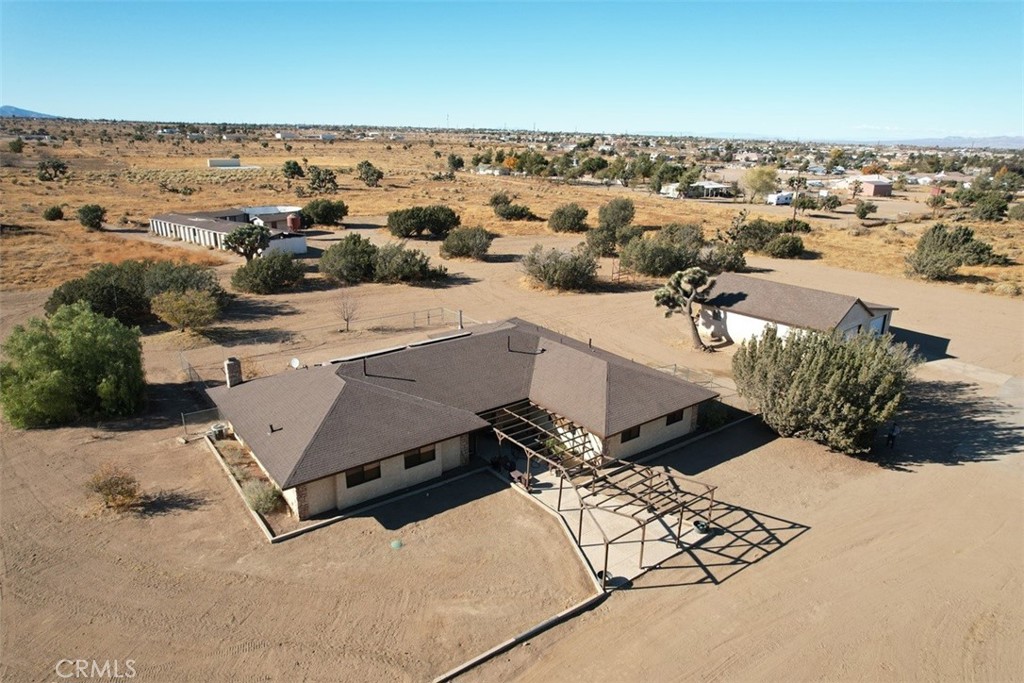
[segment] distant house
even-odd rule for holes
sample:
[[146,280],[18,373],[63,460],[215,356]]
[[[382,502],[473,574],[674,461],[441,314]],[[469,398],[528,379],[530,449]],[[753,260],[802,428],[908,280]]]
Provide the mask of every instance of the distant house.
[[299,136],[295,133],[290,131],[281,131],[275,133],[274,138],[280,140],[290,140],[295,139]]
[[210,158],[208,161],[208,168],[238,168],[241,166],[241,162],[239,158],[218,159]]
[[866,197],[888,197],[892,196],[892,192],[893,186],[891,182],[887,181],[864,181],[862,184],[862,195]]
[[718,395],[704,388],[519,319],[473,327],[448,336],[243,382],[237,359],[225,363],[228,383],[208,392],[237,438],[248,446],[265,473],[281,489],[289,507],[299,519],[352,506],[429,480],[469,463],[471,455],[498,451],[497,430],[518,434],[518,442],[580,458],[626,458],[687,435],[695,429],[700,406]]
[[727,196],[732,189],[731,185],[706,180],[693,183],[689,186],[695,188],[699,188],[704,198]]
[[791,192],[779,192],[767,195],[765,203],[771,205],[791,205],[795,194]]
[[271,239],[267,251],[278,250],[297,255],[305,254],[307,250],[306,237],[288,228],[288,216],[294,216],[293,226],[297,220],[302,207],[288,206],[257,206],[253,207],[234,207],[221,210],[186,213],[171,213],[154,216],[150,220],[150,234],[217,249],[225,249],[224,240],[228,234],[241,225],[250,223],[267,227],[271,232]]
[[795,329],[812,330],[827,332],[838,331],[849,336],[866,330],[880,335],[888,331],[895,307],[865,302],[856,297],[791,285],[730,273],[723,273],[717,277],[709,299],[701,304],[700,328],[713,338],[739,342],[762,334],[768,325],[775,325],[783,337]]

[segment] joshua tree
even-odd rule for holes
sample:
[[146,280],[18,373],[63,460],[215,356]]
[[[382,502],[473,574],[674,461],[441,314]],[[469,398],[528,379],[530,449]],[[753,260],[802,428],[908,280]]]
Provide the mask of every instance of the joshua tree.
[[856,197],[860,192],[862,188],[862,182],[859,180],[854,180],[851,184],[851,190],[852,192],[851,201],[856,201]]
[[700,337],[693,314],[693,303],[703,301],[714,284],[714,279],[709,277],[708,272],[698,267],[692,267],[682,271],[678,271],[671,276],[666,284],[654,292],[655,306],[667,308],[665,317],[670,317],[676,313],[685,313],[690,325],[692,340],[694,350],[707,351],[713,350],[706,346]]

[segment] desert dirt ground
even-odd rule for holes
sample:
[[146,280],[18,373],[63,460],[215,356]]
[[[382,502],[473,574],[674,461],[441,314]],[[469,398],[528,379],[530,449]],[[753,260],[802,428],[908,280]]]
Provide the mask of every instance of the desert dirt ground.
[[[340,195],[353,209],[345,231],[320,231],[309,239],[314,255],[351,231],[384,243],[379,214],[403,204],[456,199],[465,205],[464,222],[499,229],[489,262],[444,261],[455,277],[446,286],[422,288],[368,284],[339,291],[314,278],[300,293],[237,298],[221,323],[202,338],[149,328],[143,342],[151,405],[145,416],[121,423],[23,432],[4,426],[0,448],[0,590],[0,679],[50,681],[58,658],[136,659],[140,680],[424,680],[588,596],[591,586],[554,520],[490,476],[467,479],[276,546],[265,544],[208,451],[177,444],[180,413],[197,407],[184,393],[181,356],[214,379],[226,355],[237,355],[260,373],[285,371],[291,356],[310,363],[419,337],[438,329],[373,330],[370,318],[436,307],[460,310],[477,322],[520,316],[651,365],[682,365],[728,380],[731,348],[707,355],[689,351],[684,323],[653,308],[652,282],[618,282],[588,294],[546,292],[525,284],[516,260],[535,243],[568,248],[581,237],[550,234],[541,224],[495,225],[485,198],[498,187],[511,187],[542,213],[565,200],[567,189],[519,179],[474,178],[443,186],[423,178],[422,163],[437,163],[426,144],[412,147],[381,190],[358,189],[347,179]],[[719,486],[721,535],[616,593],[599,607],[470,672],[467,680],[937,680],[1020,680],[1024,675],[1020,643],[1024,635],[1024,382],[1024,301],[905,278],[897,266],[911,237],[821,231],[820,258],[797,261],[750,258],[756,276],[825,289],[899,307],[893,321],[900,337],[921,345],[928,359],[900,419],[905,432],[880,461],[839,456],[811,443],[777,438],[750,422],[666,457],[664,463]],[[76,178],[60,190],[34,182],[17,203],[4,201],[4,220],[58,233],[79,229],[69,221],[53,227],[27,219],[64,192],[81,192],[86,173],[103,174],[115,219],[139,220],[153,211],[279,201],[280,191],[226,181],[186,199],[156,190],[157,177],[189,183],[197,157],[142,150],[84,149],[71,165]],[[47,269],[52,240],[3,237],[0,337],[41,310],[51,286],[95,263],[162,247],[198,259],[212,254],[151,238],[129,226],[99,236],[106,248]],[[130,466],[153,498],[138,517],[99,513],[83,492],[83,481],[106,460]],[[638,199],[638,222],[652,224],[694,213],[709,228],[728,221],[735,208]],[[249,149],[268,168],[290,157],[354,165],[369,148],[353,144],[293,151]],[[853,254],[874,251],[897,238],[867,272],[846,269]],[[354,331],[344,334],[337,306],[346,297],[359,302]],[[622,189],[595,189],[581,201],[592,210]],[[241,259],[216,253],[225,285]],[[437,244],[415,244],[437,259]],[[269,174],[261,182],[283,186],[282,178]],[[397,537],[407,544],[396,552],[388,543]],[[8,264],[22,259],[14,282]],[[77,235],[58,249],[74,252]],[[202,155],[227,156],[211,146]]]
[[[480,322],[518,315],[650,364],[677,363],[727,377],[730,349],[707,355],[688,351],[683,323],[655,311],[647,283],[627,284],[591,294],[556,294],[526,286],[513,258],[539,240],[533,235],[497,238],[493,262],[447,261],[455,283],[436,288],[372,285],[261,297],[239,297],[221,330],[200,341],[170,332],[147,334],[144,346],[153,404],[148,416],[124,424],[23,432],[5,429],[3,443],[4,678],[43,680],[66,652],[113,659],[132,657],[157,680],[226,680],[242,675],[324,680],[415,680],[435,675],[585,596],[591,588],[553,521],[489,480],[454,488],[437,511],[413,500],[396,505],[391,517],[351,520],[271,548],[262,541],[210,455],[175,443],[178,413],[193,406],[183,398],[179,352],[213,378],[226,354],[245,356],[265,373],[283,371],[292,355],[311,362],[421,336],[435,329],[339,332],[338,299],[355,296],[363,318],[444,305]],[[548,632],[470,673],[468,680],[860,679],[891,680],[950,678],[1011,681],[1024,675],[1021,657],[1024,516],[1019,376],[1023,375],[1021,301],[825,266],[819,262],[758,259],[758,276],[847,292],[900,307],[894,325],[925,345],[933,360],[921,368],[919,389],[900,419],[906,427],[896,450],[881,464],[831,454],[814,444],[775,438],[755,426],[740,427],[682,451],[666,463],[720,487],[722,538],[644,577],[591,612]],[[81,486],[99,462],[128,463],[157,497],[149,514],[123,519],[94,513]],[[0,333],[41,310],[45,289],[0,294]],[[359,218],[349,229],[385,242],[372,218]],[[310,245],[322,249],[346,232],[315,235]],[[545,245],[568,246],[574,237],[550,236]],[[396,536],[409,544],[397,553],[387,545]],[[239,263],[219,267],[224,278]]]
[[[84,203],[98,203],[107,208],[107,223],[120,228],[147,225],[150,216],[167,211],[196,211],[234,205],[303,204],[309,200],[295,195],[306,181],[285,179],[280,167],[288,159],[335,170],[340,188],[334,198],[344,199],[352,215],[380,214],[414,205],[445,203],[460,213],[463,225],[480,225],[498,234],[552,236],[544,221],[500,221],[486,203],[491,194],[504,189],[545,220],[558,205],[575,201],[590,212],[589,223],[595,225],[599,207],[614,197],[628,197],[636,203],[636,224],[653,228],[672,222],[701,224],[707,237],[727,228],[740,211],[777,220],[794,214],[790,208],[725,200],[671,200],[642,189],[559,183],[537,178],[480,176],[464,171],[447,181],[433,178],[446,170],[448,153],[463,156],[468,168],[472,155],[487,150],[522,149],[525,145],[483,140],[471,135],[410,133],[401,140],[338,140],[332,143],[304,140],[189,141],[168,139],[131,140],[131,125],[67,122],[53,127],[70,138],[60,147],[27,145],[23,154],[0,153],[0,187],[6,200],[0,204],[0,223],[17,227],[0,242],[8,265],[2,274],[4,290],[49,287],[86,270],[94,262],[146,256],[142,252],[129,256],[114,246],[104,250],[102,238],[84,233],[73,214]],[[865,230],[853,213],[851,200],[834,213],[812,211],[803,216],[816,230],[803,238],[812,255],[829,266],[901,276],[918,236],[937,220],[950,221],[959,210],[951,207],[934,217],[926,205],[927,189],[912,188],[892,198],[875,198],[879,216],[895,222]],[[956,281],[943,286],[987,290],[1024,291],[1024,253],[1021,249],[1022,224],[967,221],[978,235],[1018,262],[1004,267],[964,267]],[[69,175],[52,183],[37,180],[34,165],[47,157],[57,157],[68,163]],[[386,172],[379,188],[370,188],[354,177],[355,165],[367,159]],[[237,154],[253,170],[207,169],[206,158],[225,158]],[[67,218],[51,223],[40,218],[44,208],[61,205]],[[99,131],[109,127],[114,141],[99,143]],[[63,264],[59,271],[45,266],[54,261]],[[647,149],[626,151],[647,154]]]

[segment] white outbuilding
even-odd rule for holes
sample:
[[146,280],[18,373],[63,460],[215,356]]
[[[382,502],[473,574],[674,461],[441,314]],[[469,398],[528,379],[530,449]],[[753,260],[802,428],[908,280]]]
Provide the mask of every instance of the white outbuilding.
[[768,325],[775,325],[780,336],[786,336],[793,330],[838,331],[850,337],[864,330],[878,335],[888,332],[893,312],[898,309],[892,306],[865,302],[857,297],[797,286],[731,273],[724,273],[718,276],[708,299],[701,304],[699,327],[713,339],[725,339],[736,343],[761,335]]

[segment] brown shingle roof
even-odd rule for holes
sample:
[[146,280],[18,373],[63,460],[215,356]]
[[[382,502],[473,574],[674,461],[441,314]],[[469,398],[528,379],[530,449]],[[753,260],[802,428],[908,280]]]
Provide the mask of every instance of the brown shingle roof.
[[267,472],[285,489],[414,448],[447,439],[487,426],[485,421],[471,413],[357,380],[340,378],[332,365],[293,371],[249,381],[231,388],[217,387],[208,392],[224,416],[258,457]]
[[[717,277],[709,299],[703,305],[735,312],[740,314],[790,326],[828,332],[834,330],[853,307],[861,306],[871,312],[871,308],[855,297],[730,273],[723,273]],[[889,307],[878,305],[879,309],[896,310]]]
[[283,489],[487,426],[476,414],[529,398],[540,405],[571,420],[602,438],[715,397],[714,392],[518,319],[474,327],[461,335],[361,359],[344,361],[246,382],[233,388],[217,387],[209,395]]

